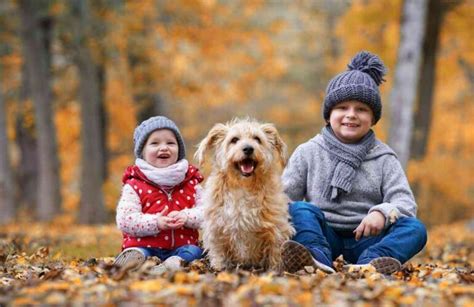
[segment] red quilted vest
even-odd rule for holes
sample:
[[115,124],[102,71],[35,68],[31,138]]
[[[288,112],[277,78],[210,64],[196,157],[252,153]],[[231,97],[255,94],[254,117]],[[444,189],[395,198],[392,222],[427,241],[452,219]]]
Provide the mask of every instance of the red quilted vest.
[[[195,185],[203,181],[203,178],[196,167],[189,165],[185,178],[180,184],[174,187],[171,191],[167,192],[148,179],[136,165],[127,168],[121,181],[125,184],[129,184],[135,191],[139,197],[142,208],[142,212],[148,214],[161,212],[167,205],[169,209],[168,212],[195,207]],[[135,237],[124,232],[122,248],[137,247],[146,247],[168,249],[174,249],[181,246],[190,244],[197,245],[199,235],[197,230],[184,227],[179,229],[161,230],[157,235],[142,237]]]

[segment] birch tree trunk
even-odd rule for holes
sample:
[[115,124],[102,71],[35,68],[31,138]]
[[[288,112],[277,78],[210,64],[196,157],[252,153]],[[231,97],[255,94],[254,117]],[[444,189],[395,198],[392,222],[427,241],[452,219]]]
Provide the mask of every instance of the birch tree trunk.
[[[7,134],[6,105],[3,94],[2,88],[0,88],[0,213],[0,225],[10,222],[14,219],[16,211],[13,200],[13,179],[11,171],[9,156],[9,147]],[[1,67],[0,69],[0,77],[1,75]]]
[[388,144],[395,150],[402,165],[406,169],[410,153],[410,148],[413,125],[413,111],[417,92],[421,61],[422,48],[425,31],[425,18],[427,10],[427,0],[404,0],[401,22],[401,30],[400,40],[395,71],[394,82],[390,97],[391,109],[391,117]]
[[78,222],[85,224],[91,224],[105,222],[105,208],[102,187],[104,176],[104,169],[102,139],[101,101],[100,82],[100,71],[95,63],[90,49],[88,45],[88,38],[91,34],[89,14],[89,1],[74,0],[70,3],[72,11],[72,25],[74,33],[75,47],[74,59],[78,69],[80,82],[79,91],[79,96],[81,103],[81,118],[82,126],[81,130],[82,150],[80,197],[80,204]]
[[52,93],[50,83],[50,75],[47,63],[49,56],[49,51],[42,42],[41,33],[38,29],[39,27],[39,22],[37,14],[39,7],[43,2],[31,0],[21,0],[18,2],[21,19],[23,50],[28,79],[35,110],[35,116],[38,138],[38,156],[39,174],[37,191],[38,195],[37,214],[38,219],[42,221],[47,221],[52,219],[59,211],[61,200],[60,195],[59,162],[57,154],[57,147],[52,106]]

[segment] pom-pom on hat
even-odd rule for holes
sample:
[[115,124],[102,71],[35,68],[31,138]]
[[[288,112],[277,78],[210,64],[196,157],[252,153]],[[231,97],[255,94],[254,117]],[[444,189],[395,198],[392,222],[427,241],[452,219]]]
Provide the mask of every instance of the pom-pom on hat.
[[142,151],[145,144],[150,134],[156,130],[161,129],[166,129],[171,130],[174,134],[177,140],[178,146],[178,161],[185,158],[185,145],[183,139],[179,130],[175,123],[171,120],[166,117],[162,116],[155,116],[143,121],[140,125],[135,128],[134,135],[134,145],[135,143],[134,152],[136,158],[142,158]]
[[329,120],[331,110],[336,104],[350,100],[356,100],[367,104],[372,110],[374,114],[374,124],[377,123],[381,116],[382,107],[379,89],[378,86],[384,81],[383,77],[386,73],[386,68],[379,57],[367,51],[362,51],[354,56],[348,66],[348,70],[335,76],[329,83],[326,90],[326,94],[323,107],[323,114],[325,121]]

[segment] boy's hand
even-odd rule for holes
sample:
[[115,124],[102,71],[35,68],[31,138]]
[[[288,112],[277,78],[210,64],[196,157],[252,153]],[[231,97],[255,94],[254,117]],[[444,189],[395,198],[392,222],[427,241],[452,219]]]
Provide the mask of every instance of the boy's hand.
[[381,212],[377,211],[373,211],[364,218],[358,227],[354,230],[356,242],[363,236],[367,237],[370,236],[375,236],[380,234],[384,227],[385,223],[385,216]]
[[168,214],[168,217],[170,217],[174,219],[174,223],[171,228],[173,229],[183,227],[187,220],[187,216],[184,212],[180,211],[173,211]]

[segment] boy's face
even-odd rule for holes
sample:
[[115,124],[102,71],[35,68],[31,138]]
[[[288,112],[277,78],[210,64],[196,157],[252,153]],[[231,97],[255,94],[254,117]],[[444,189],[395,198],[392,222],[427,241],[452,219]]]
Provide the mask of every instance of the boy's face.
[[164,168],[169,166],[177,162],[179,149],[178,143],[176,138],[174,134],[171,130],[165,129],[160,129],[151,133],[148,138],[143,149],[142,154],[144,160],[150,164],[158,168]]
[[344,143],[356,143],[362,139],[368,132],[373,124],[374,118],[372,109],[367,105],[359,101],[352,100],[348,101],[342,102],[333,107],[330,114],[329,122],[337,138]]

